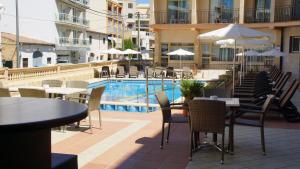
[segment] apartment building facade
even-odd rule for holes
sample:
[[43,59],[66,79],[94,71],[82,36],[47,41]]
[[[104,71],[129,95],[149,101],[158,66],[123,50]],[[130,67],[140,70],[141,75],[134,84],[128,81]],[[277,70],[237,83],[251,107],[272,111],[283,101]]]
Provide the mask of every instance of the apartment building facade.
[[[108,47],[111,48],[116,48],[121,49],[122,47],[123,26],[123,19],[122,14],[123,6],[120,4],[119,4],[117,0],[103,0],[101,3],[103,4],[104,10],[105,10],[107,14],[106,23],[106,32],[108,35]],[[115,56],[109,56],[109,59],[116,59],[114,58],[110,58]]]
[[[136,9],[140,16],[139,19],[140,20],[136,19],[136,24],[135,30],[132,31],[132,38],[135,40],[133,40],[136,44],[140,43],[140,50],[142,51],[142,55],[143,59],[148,59],[152,58],[153,54],[154,46],[154,34],[150,29],[150,8],[149,4],[138,4],[136,7]],[[138,39],[138,38],[140,38],[139,42]],[[139,31],[139,35],[138,37],[138,33]]]
[[[47,42],[55,45],[55,50],[57,57],[57,63],[78,63],[85,62],[86,58],[86,52],[89,47],[89,43],[86,32],[90,22],[86,18],[86,10],[89,9],[89,0],[45,0],[41,1],[37,0],[27,0],[25,1],[19,1],[19,25],[20,35]],[[2,17],[2,26],[1,31],[14,34],[16,33],[15,1],[7,0],[0,0],[6,10]],[[16,67],[16,61],[14,61],[13,67]],[[33,11],[34,6],[36,7]],[[21,60],[23,59],[21,55]]]
[[[139,4],[134,0],[120,0],[118,1],[123,7],[123,9],[122,14],[124,18],[125,24],[125,38],[130,38],[132,39],[134,44],[138,47],[138,43],[140,42],[140,49],[142,52],[142,56],[144,59],[148,59],[152,54],[152,49],[154,45],[154,35],[150,30],[149,24],[150,20],[150,8],[149,4]],[[140,26],[139,28],[138,14],[141,16],[139,18],[140,22]],[[140,29],[140,31],[139,36],[138,33],[138,29]],[[138,36],[139,37],[140,40],[138,40]]]
[[168,52],[181,48],[194,52],[195,56],[183,57],[182,64],[188,66],[196,66],[199,68],[229,68],[233,60],[233,49],[220,48],[219,46],[203,41],[197,39],[197,35],[213,30],[224,27],[231,23],[238,23],[248,27],[273,34],[275,38],[273,42],[275,47],[280,47],[288,56],[283,58],[263,57],[257,57],[252,60],[253,64],[258,65],[270,65],[275,64],[282,65],[285,71],[291,71],[295,77],[299,77],[299,57],[300,29],[300,0],[209,0],[205,1],[195,0],[150,0],[151,18],[150,22],[151,27],[155,33],[155,63],[165,66],[171,66],[178,67],[179,63],[179,57],[175,56],[167,56]]

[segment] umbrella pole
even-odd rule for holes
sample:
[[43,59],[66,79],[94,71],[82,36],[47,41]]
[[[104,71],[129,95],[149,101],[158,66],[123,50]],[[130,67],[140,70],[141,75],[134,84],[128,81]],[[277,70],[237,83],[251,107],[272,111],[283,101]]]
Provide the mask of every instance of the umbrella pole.
[[234,40],[234,50],[233,65],[233,87],[232,92],[234,96],[235,90],[234,92],[235,84],[235,65],[236,51],[236,40]]

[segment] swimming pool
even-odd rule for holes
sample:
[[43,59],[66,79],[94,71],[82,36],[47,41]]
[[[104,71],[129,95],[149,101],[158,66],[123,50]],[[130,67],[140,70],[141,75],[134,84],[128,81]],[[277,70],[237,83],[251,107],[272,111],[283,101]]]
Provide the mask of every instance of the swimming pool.
[[[146,103],[147,98],[146,93],[146,80],[104,80],[104,81],[93,83],[88,86],[91,88],[102,86],[106,87],[101,99],[101,110],[117,111],[136,112],[147,112]],[[154,112],[157,108],[157,101],[155,97],[155,93],[162,90],[162,84],[161,80],[149,80],[149,102],[150,106],[149,110]],[[164,80],[164,89],[170,101],[175,100],[181,97],[180,86],[180,81],[175,81],[172,84],[172,80]]]

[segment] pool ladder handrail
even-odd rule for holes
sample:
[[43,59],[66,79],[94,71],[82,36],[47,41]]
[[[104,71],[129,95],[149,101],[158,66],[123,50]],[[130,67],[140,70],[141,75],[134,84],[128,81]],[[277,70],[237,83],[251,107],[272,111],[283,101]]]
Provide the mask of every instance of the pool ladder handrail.
[[[149,83],[148,68],[150,67],[146,66],[145,68],[146,82],[146,100],[147,110],[147,114],[149,111]],[[167,71],[171,71],[173,72],[172,81],[172,102],[176,101],[175,100],[174,95],[175,95],[174,91],[175,87],[175,75],[177,78],[177,72],[181,72],[180,71],[170,70]],[[164,90],[164,72],[161,76],[161,83],[162,81],[161,86],[163,92]],[[164,71],[168,70],[166,68],[158,67],[154,67],[154,71],[155,73],[155,69],[158,69]]]

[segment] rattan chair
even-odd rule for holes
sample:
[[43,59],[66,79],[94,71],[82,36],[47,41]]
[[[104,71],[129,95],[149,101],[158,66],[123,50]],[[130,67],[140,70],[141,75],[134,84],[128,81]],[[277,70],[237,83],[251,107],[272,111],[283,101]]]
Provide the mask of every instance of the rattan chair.
[[169,124],[168,125],[167,139],[166,141],[168,144],[169,139],[171,123],[188,123],[188,117],[186,117],[182,115],[176,115],[172,114],[171,110],[174,109],[187,109],[187,107],[185,107],[184,108],[183,103],[170,103],[168,99],[168,98],[163,91],[156,93],[156,98],[161,108],[163,118],[162,125],[162,132],[161,143],[160,147],[162,150],[164,143],[164,133],[165,123]]
[[265,148],[265,144],[264,127],[264,123],[266,115],[266,114],[269,110],[271,106],[274,96],[275,95],[268,95],[268,96],[261,109],[262,110],[258,110],[250,109],[248,111],[242,110],[245,111],[243,114],[252,113],[259,113],[259,119],[254,120],[250,120],[241,118],[236,118],[234,122],[235,124],[239,125],[255,127],[259,127],[261,132],[261,143],[263,155],[267,154],[266,153]]
[[225,126],[226,104],[226,103],[222,101],[210,100],[194,100],[189,102],[190,127],[191,133],[190,137],[191,141],[190,148],[190,160],[192,160],[192,156],[193,146],[195,144],[194,137],[195,134],[201,132],[219,134],[223,135],[222,136],[222,144],[220,149],[218,148],[222,153],[221,161],[222,165],[224,161],[224,154],[225,150],[224,145]]
[[8,88],[0,88],[0,97],[11,97],[10,92]]
[[42,98],[47,98],[47,94],[46,94],[45,90],[35,89],[23,88],[19,88],[19,92],[22,98],[23,97],[27,97]]
[[42,82],[42,86],[47,85],[49,85],[49,87],[62,87],[63,82],[60,80],[43,80]]
[[100,103],[101,97],[106,87],[102,86],[101,87],[93,88],[90,95],[89,94],[87,98],[78,98],[68,97],[68,99],[77,99],[85,102],[88,106],[88,110],[89,124],[89,128],[92,129],[92,123],[91,112],[94,111],[98,111],[99,115],[99,119],[100,129],[102,126],[102,122],[100,108]]
[[110,68],[107,66],[103,66],[100,73],[100,78],[110,78]]

